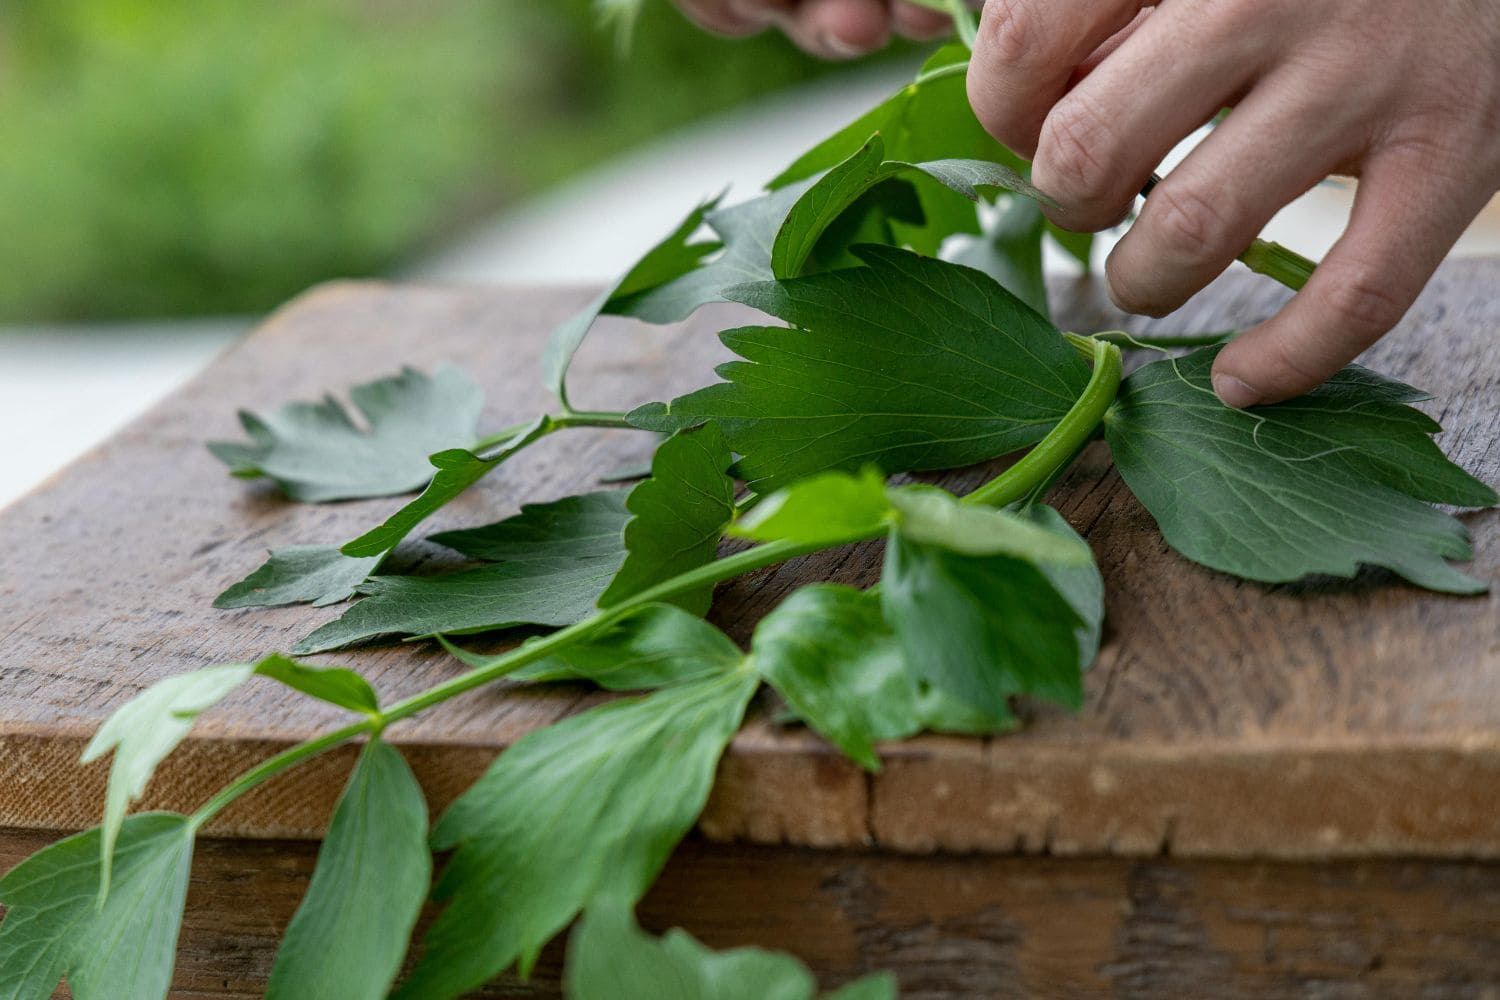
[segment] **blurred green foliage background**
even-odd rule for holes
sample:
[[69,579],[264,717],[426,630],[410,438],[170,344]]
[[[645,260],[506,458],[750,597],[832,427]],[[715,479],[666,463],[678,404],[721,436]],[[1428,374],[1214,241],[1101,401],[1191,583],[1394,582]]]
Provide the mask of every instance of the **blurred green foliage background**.
[[825,71],[774,35],[731,43],[703,35],[662,2],[648,3],[628,59],[618,58],[612,37],[596,28],[586,0],[431,0],[421,3],[372,0],[0,0],[0,322],[263,311],[322,278],[387,270],[482,213],[599,161],[649,136],[768,90]]

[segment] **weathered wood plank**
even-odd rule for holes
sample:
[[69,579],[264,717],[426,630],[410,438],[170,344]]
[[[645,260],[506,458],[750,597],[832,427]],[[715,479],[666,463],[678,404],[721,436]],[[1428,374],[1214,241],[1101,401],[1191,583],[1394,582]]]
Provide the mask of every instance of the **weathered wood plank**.
[[[656,931],[681,925],[716,948],[752,944],[797,953],[828,987],[880,968],[897,974],[904,1000],[1203,997],[1268,1000],[1316,997],[1466,999],[1493,997],[1500,973],[1500,865],[1461,861],[1365,860],[1322,864],[1102,858],[935,857],[711,844],[692,839],[681,846],[639,911],[642,923]],[[317,846],[306,841],[208,841],[201,842],[195,861],[172,996],[176,1000],[247,1000],[261,996],[280,935],[310,879]],[[498,1000],[533,1000],[558,996],[564,943],[550,945],[529,984],[506,976],[470,996]],[[46,833],[0,830],[0,867],[7,867],[48,840]]]
[[[1263,588],[1195,568],[1171,552],[1096,447],[1051,498],[1093,543],[1110,589],[1107,640],[1080,716],[1036,707],[1024,732],[988,742],[925,738],[888,750],[886,771],[868,779],[806,732],[755,722],[734,744],[702,827],[712,837],[824,846],[877,843],[890,850],[1240,855],[1500,855],[1500,596],[1455,600],[1398,585]],[[548,403],[534,376],[545,331],[587,298],[587,292],[462,290],[341,283],[300,298],[175,396],[0,517],[0,824],[70,830],[97,820],[105,771],[74,764],[84,741],[107,712],[158,678],[196,667],[283,649],[338,610],[213,611],[211,598],[281,544],[344,541],[394,507],[393,500],[302,507],[228,476],[201,446],[207,438],[235,436],[235,407],[267,408],[417,363],[455,362],[476,376],[488,391],[487,427],[523,419]],[[1435,392],[1449,452],[1491,482],[1500,481],[1500,295],[1500,263],[1450,263],[1400,330],[1372,353],[1369,362]],[[597,698],[574,688],[538,691],[495,686],[393,728],[438,809],[510,741]],[[257,683],[212,712],[151,788],[150,806],[188,809],[248,762],[334,722],[337,712]],[[575,397],[587,406],[624,406],[701,384],[724,353],[711,335],[745,313],[719,307],[671,330],[610,323],[588,344],[575,377]],[[627,432],[580,432],[554,437],[433,519],[431,530],[484,522],[514,511],[518,503],[576,492],[645,445]],[[1244,325],[1267,315],[1285,293],[1250,275],[1231,275],[1165,322],[1122,321],[1093,282],[1068,283],[1064,321],[1074,329],[1199,330]],[[317,836],[349,761],[337,753],[264,788],[224,815],[217,832],[256,837]],[[879,567],[876,544],[771,569],[721,587],[713,618],[740,638],[790,589],[816,576],[867,583]],[[403,644],[326,658],[356,666],[391,700],[453,675],[456,664],[431,648]],[[1480,555],[1474,572],[1500,576],[1500,514],[1469,515]],[[974,482],[992,468],[942,477],[955,487]],[[418,547],[409,558],[428,563],[442,557]]]

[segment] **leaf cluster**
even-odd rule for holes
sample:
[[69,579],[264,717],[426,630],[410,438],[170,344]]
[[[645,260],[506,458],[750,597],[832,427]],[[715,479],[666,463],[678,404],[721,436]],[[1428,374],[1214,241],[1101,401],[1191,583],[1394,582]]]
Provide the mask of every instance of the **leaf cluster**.
[[[350,389],[353,411],[331,398],[241,418],[249,440],[211,446],[235,475],[271,479],[290,499],[307,502],[419,492],[358,538],[285,547],[218,598],[220,608],[355,601],[295,646],[304,655],[392,637],[439,639],[465,672],[389,705],[354,671],[273,656],[168,678],[119,708],[98,732],[84,760],[114,754],[101,826],[43,849],[0,879],[0,997],[44,1000],[64,977],[79,1000],[165,995],[196,832],[242,793],[332,747],[363,742],[300,908],[288,927],[269,979],[271,998],[455,998],[512,966],[527,974],[544,945],[575,921],[565,980],[569,997],[813,998],[817,985],[796,959],[749,948],[713,953],[679,930],[656,939],[636,927],[632,911],[706,804],[721,759],[763,687],[849,759],[878,771],[882,745],[927,731],[991,735],[1017,726],[1016,699],[1042,699],[1076,711],[1104,633],[1105,585],[1088,544],[1043,497],[1084,447],[1102,435],[1125,482],[1183,556],[1212,570],[1270,583],[1384,567],[1417,586],[1463,594],[1486,587],[1450,564],[1472,554],[1462,523],[1434,505],[1490,506],[1496,493],[1444,458],[1416,390],[1354,366],[1308,397],[1244,413],[1221,406],[1207,381],[1218,343],[1123,374],[1118,337],[1065,334],[1052,324],[1040,268],[1042,240],[1055,238],[1087,260],[1087,242],[1049,230],[1024,165],[979,129],[963,97],[963,49],[945,47],[911,84],[808,152],[752,199],[700,203],[612,287],[554,331],[542,371],[558,409],[482,435],[479,384],[454,369],[403,373]],[[470,563],[434,576],[383,573],[386,558],[449,502],[544,436],[602,425],[663,435],[641,482],[525,505],[507,518],[429,536]],[[425,708],[503,679],[515,684],[584,683],[623,695],[521,737],[430,826],[422,790],[386,729]],[[736,357],[696,392],[615,414],[575,409],[567,391],[568,365],[602,315],[665,324],[717,301],[743,303],[769,320],[720,334]],[[350,721],[249,769],[190,816],[126,813],[197,719],[257,676],[345,710]],[[884,547],[881,582],[867,590],[816,582],[792,592],[756,625],[745,650],[707,620],[717,582],[821,550],[874,540]],[[1025,448],[1025,456],[966,497],[891,476],[979,463]],[[449,637],[527,626],[538,634],[494,657],[465,652]],[[828,995],[843,1000],[890,999],[896,984],[877,974]],[[408,976],[396,983],[421,907],[437,907]],[[433,885],[433,852],[448,855]],[[633,4],[603,4],[624,20]]]

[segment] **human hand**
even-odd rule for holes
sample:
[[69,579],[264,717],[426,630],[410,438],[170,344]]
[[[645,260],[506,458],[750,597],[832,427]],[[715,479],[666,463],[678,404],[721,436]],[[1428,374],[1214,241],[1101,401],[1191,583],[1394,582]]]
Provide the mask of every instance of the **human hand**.
[[711,31],[733,36],[753,35],[771,26],[779,26],[795,44],[812,54],[829,59],[851,59],[885,46],[892,32],[920,41],[942,36],[951,29],[948,16],[903,0],[676,0],[686,16]]
[[1173,310],[1228,266],[1280,208],[1333,172],[1361,177],[1349,225],[1307,284],[1277,315],[1232,341],[1217,358],[1212,381],[1220,397],[1232,407],[1275,402],[1312,390],[1397,324],[1462,231],[1500,185],[1500,5],[1472,0],[1163,0],[991,0],[986,4],[968,76],[969,95],[980,120],[997,139],[1033,160],[1033,182],[1062,205],[1048,214],[1066,229],[1097,230],[1121,222],[1154,168],[1173,146],[1228,105],[1235,110],[1153,192],[1106,263],[1111,296],[1125,310],[1158,316]]

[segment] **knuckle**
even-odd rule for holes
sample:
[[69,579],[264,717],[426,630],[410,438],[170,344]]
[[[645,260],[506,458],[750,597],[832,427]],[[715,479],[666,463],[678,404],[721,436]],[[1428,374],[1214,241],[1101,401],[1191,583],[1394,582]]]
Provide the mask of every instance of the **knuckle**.
[[1154,230],[1162,246],[1170,253],[1197,260],[1221,252],[1232,237],[1232,228],[1223,209],[1191,187],[1161,184],[1147,201],[1140,224]]
[[979,33],[979,41],[986,49],[986,56],[999,64],[1024,70],[1034,63],[1041,49],[1036,5],[1028,0],[990,0],[984,7]]
[[1389,285],[1373,272],[1361,269],[1344,271],[1327,276],[1320,297],[1322,307],[1333,320],[1346,330],[1359,335],[1366,336],[1382,334],[1398,323],[1406,311],[1407,303],[1390,289]]
[[1287,337],[1278,337],[1270,341],[1265,372],[1269,377],[1262,380],[1267,383],[1266,388],[1274,387],[1280,391],[1296,391],[1299,387],[1314,387],[1326,378],[1306,356],[1305,346]]
[[1110,175],[1108,167],[1115,144],[1111,127],[1094,105],[1081,94],[1076,93],[1055,107],[1043,122],[1034,169],[1038,186],[1057,197],[1078,204],[1067,207],[1087,207],[1098,201],[1106,188]]

